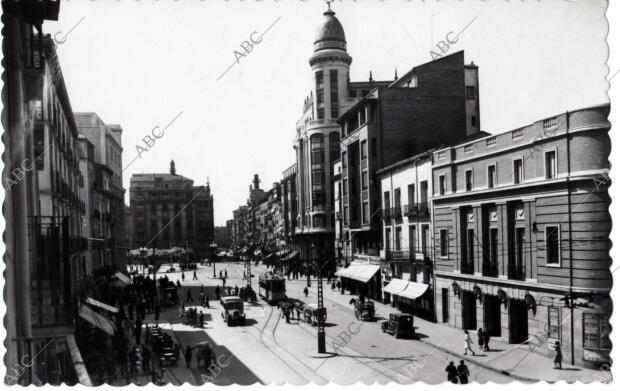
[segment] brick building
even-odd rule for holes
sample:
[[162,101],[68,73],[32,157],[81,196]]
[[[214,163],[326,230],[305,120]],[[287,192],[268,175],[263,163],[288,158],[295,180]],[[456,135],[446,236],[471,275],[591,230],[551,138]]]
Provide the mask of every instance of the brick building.
[[514,130],[437,150],[433,154],[433,184],[435,267],[435,294],[438,321],[460,328],[474,330],[481,328],[509,343],[522,344],[537,336],[544,342],[532,345],[539,353],[553,355],[552,345],[559,341],[566,361],[586,366],[608,361],[610,348],[608,318],[611,313],[609,295],[612,284],[609,255],[611,220],[608,210],[610,199],[607,191],[610,147],[608,114],[609,104],[563,113]]

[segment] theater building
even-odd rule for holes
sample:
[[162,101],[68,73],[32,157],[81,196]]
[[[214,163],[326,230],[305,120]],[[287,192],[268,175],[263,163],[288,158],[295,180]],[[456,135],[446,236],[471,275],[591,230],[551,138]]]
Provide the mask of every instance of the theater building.
[[577,365],[598,366],[609,360],[610,345],[608,316],[611,312],[609,294],[612,284],[609,255],[611,220],[608,211],[610,199],[607,191],[610,147],[608,114],[609,104],[559,114],[514,130],[433,151],[433,231],[437,320],[458,328],[472,330],[485,329],[493,336],[513,344],[528,344],[539,353],[552,356],[555,342],[560,342],[565,360]]

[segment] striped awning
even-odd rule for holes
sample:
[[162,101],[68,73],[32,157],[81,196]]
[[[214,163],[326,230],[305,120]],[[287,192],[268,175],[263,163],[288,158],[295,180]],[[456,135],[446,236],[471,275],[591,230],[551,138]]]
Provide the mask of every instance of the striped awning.
[[119,271],[120,272],[117,272],[113,275],[120,281],[126,284],[126,285],[130,285],[132,282],[131,278]]
[[335,275],[340,277],[347,278],[366,283],[379,271],[380,267],[379,265],[357,262],[353,262],[346,268],[341,269],[336,272]]
[[113,323],[109,320],[101,315],[97,313],[90,308],[82,304],[79,311],[79,316],[101,330],[114,337],[115,331],[115,327]]
[[89,297],[86,298],[86,303],[111,312],[114,313],[118,313],[119,309]]

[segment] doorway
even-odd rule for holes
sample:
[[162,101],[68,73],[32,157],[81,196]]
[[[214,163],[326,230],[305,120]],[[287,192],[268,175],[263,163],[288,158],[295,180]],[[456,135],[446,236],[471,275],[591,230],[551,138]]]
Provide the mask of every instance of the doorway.
[[444,323],[448,323],[449,321],[449,289],[445,288],[442,288],[442,322]]
[[484,296],[483,317],[484,327],[487,333],[491,336],[501,336],[501,304],[498,296],[488,294]]
[[513,344],[521,344],[526,342],[528,338],[528,309],[525,300],[514,299],[510,299],[509,304],[509,343]]
[[474,293],[470,291],[463,291],[461,300],[462,312],[462,328],[466,330],[477,330],[476,303],[476,297]]

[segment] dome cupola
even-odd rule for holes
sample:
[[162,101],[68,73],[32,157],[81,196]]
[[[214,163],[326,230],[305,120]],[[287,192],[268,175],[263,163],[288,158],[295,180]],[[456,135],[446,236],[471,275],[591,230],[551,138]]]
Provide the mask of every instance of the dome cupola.
[[320,50],[331,49],[338,49],[346,51],[346,42],[344,30],[339,20],[335,16],[335,12],[331,9],[330,2],[328,2],[328,9],[323,13],[324,17],[320,25],[318,26],[314,42],[315,48],[315,52]]

